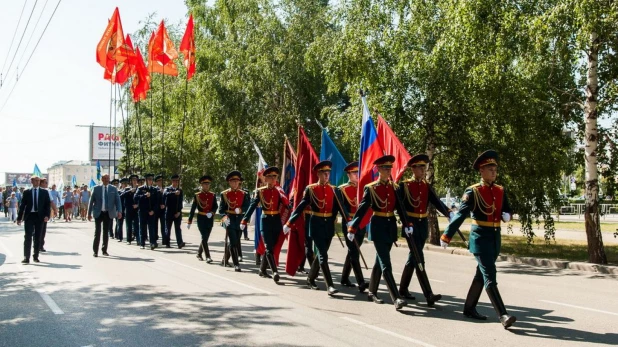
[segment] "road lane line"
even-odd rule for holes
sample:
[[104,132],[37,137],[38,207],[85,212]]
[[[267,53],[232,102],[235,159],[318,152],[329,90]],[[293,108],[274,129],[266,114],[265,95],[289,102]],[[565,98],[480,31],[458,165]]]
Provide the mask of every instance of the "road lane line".
[[618,313],[600,310],[586,307],[579,306],[563,303],[553,301],[545,300],[539,300],[539,301],[552,304],[564,306],[574,308],[585,310],[593,312],[601,313],[618,316]]
[[36,289],[36,290],[44,301],[52,311],[55,315],[60,315],[64,314],[64,313],[50,296],[43,291],[39,289]]
[[431,347],[435,347],[435,346],[416,339],[401,335],[385,329],[365,323],[348,317],[339,317],[348,321],[361,326],[383,333],[412,343],[420,346]]

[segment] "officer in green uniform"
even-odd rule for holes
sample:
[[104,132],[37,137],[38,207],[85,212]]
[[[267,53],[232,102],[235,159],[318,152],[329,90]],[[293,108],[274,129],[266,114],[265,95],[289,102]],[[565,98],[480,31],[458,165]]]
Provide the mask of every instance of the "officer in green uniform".
[[282,223],[279,208],[289,208],[290,203],[288,199],[280,188],[276,186],[277,180],[280,170],[274,166],[266,169],[263,174],[265,178],[267,185],[257,189],[253,198],[241,222],[241,230],[245,229],[248,222],[259,203],[262,207],[261,226],[261,231],[266,250],[265,254],[260,266],[259,277],[272,278],[266,272],[266,267],[268,263],[273,274],[272,279],[278,284],[280,278],[274,256],[274,249],[277,242],[282,231]]
[[367,289],[368,285],[365,281],[360,263],[360,256],[358,247],[362,246],[366,232],[366,228],[359,229],[354,235],[356,244],[347,237],[347,225],[352,219],[357,210],[358,206],[357,190],[358,188],[358,160],[347,165],[344,169],[348,177],[348,183],[338,186],[339,190],[342,196],[340,200],[349,219],[342,218],[342,231],[346,236],[345,240],[348,251],[344,263],[341,276],[341,284],[347,287],[354,287],[349,278],[350,272],[353,271],[361,294]]
[[292,225],[297,219],[303,215],[306,207],[310,205],[311,209],[309,224],[309,234],[313,240],[317,250],[317,257],[313,260],[307,279],[307,285],[312,289],[319,289],[315,282],[321,267],[323,273],[324,279],[327,285],[327,292],[330,297],[338,292],[334,285],[328,263],[328,251],[335,233],[335,225],[337,218],[337,213],[343,214],[340,209],[338,199],[340,199],[339,189],[329,184],[329,179],[332,166],[332,161],[323,161],[313,166],[313,171],[317,172],[318,179],[318,183],[308,185],[304,192],[303,198],[292,213],[283,230],[285,234],[289,233]]
[[[407,221],[414,225],[410,228],[404,228],[402,234],[407,234],[402,236],[411,238],[416,248],[423,266],[425,268],[424,254],[423,249],[428,236],[428,204],[430,203],[437,208],[440,213],[450,218],[450,211],[447,207],[437,196],[429,183],[424,179],[425,175],[426,167],[429,163],[429,157],[424,154],[417,154],[408,161],[407,166],[413,170],[414,179],[405,180],[399,183],[399,191],[406,210],[407,217]],[[414,254],[411,249],[401,277],[399,293],[406,299],[414,300],[408,289],[416,264]],[[425,281],[425,277],[419,276],[418,278],[420,286],[429,306],[431,306],[437,301],[441,299],[441,294],[433,294],[429,281]]]
[[508,314],[497,287],[495,262],[500,252],[501,242],[501,220],[506,223],[510,221],[512,213],[505,190],[502,186],[495,184],[498,165],[498,154],[493,150],[487,150],[474,161],[473,168],[480,172],[481,182],[467,188],[462,198],[462,204],[441,237],[441,245],[446,248],[454,235],[467,217],[471,215],[472,223],[469,244],[471,253],[473,253],[478,263],[475,275],[464,305],[464,316],[480,320],[488,319],[476,311],[476,306],[484,286],[489,297],[505,329],[509,327],[516,322],[516,317]]
[[196,211],[197,209],[197,219],[198,229],[201,236],[201,240],[197,256],[198,260],[202,261],[202,251],[204,251],[206,258],[206,262],[210,264],[213,262],[208,246],[208,242],[214,223],[214,214],[216,213],[218,205],[216,197],[214,193],[210,191],[212,177],[208,175],[204,175],[198,180],[201,186],[201,190],[195,194],[194,199],[188,219],[187,228],[190,229]]
[[370,279],[368,300],[380,304],[384,302],[376,296],[381,275],[383,276],[396,309],[399,310],[408,303],[400,297],[392,271],[392,266],[390,258],[390,253],[393,243],[397,241],[398,235],[397,224],[394,213],[395,209],[402,220],[405,212],[397,199],[398,188],[391,180],[391,170],[395,157],[391,155],[386,155],[374,161],[374,165],[378,167],[379,179],[364,186],[364,194],[357,211],[348,228],[348,239],[353,239],[355,234],[358,230],[363,218],[370,208],[374,211],[371,219],[370,236],[376,250],[376,258]]
[[232,171],[226,176],[226,180],[231,187],[221,193],[221,201],[218,212],[221,216],[222,223],[225,224],[227,236],[229,240],[228,247],[225,251],[224,260],[224,264],[228,260],[231,254],[232,260],[234,265],[235,271],[240,272],[239,259],[240,240],[242,232],[240,225],[244,212],[248,209],[250,202],[249,193],[240,186],[243,179],[240,171]]

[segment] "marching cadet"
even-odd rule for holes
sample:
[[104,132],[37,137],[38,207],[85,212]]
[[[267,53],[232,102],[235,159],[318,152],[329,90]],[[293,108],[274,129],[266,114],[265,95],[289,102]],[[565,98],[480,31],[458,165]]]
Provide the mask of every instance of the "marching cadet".
[[309,234],[312,238],[317,250],[317,257],[313,260],[307,279],[307,284],[310,289],[319,289],[315,281],[321,267],[324,279],[327,285],[327,292],[330,297],[339,292],[334,286],[328,263],[328,252],[330,245],[335,233],[335,226],[337,213],[344,213],[340,210],[339,193],[339,189],[329,184],[329,179],[332,166],[332,161],[323,161],[313,166],[313,171],[317,172],[318,179],[318,183],[307,185],[301,201],[292,213],[283,230],[286,235],[290,232],[292,224],[303,214],[306,207],[311,205],[311,212],[309,226]]
[[165,209],[164,213],[166,222],[163,235],[163,243],[167,248],[171,248],[170,242],[172,225],[173,223],[178,248],[181,249],[186,245],[183,241],[181,228],[182,212],[184,197],[182,189],[179,186],[179,175],[175,174],[170,177],[171,185],[164,190],[163,195]]
[[276,185],[280,170],[274,166],[266,169],[263,174],[267,185],[257,189],[248,209],[241,222],[241,229],[244,230],[247,224],[258,204],[262,206],[262,214],[260,222],[262,235],[266,250],[260,266],[259,277],[271,278],[266,272],[266,267],[269,263],[273,275],[272,277],[277,284],[280,278],[274,256],[274,248],[282,231],[282,223],[279,210],[281,205],[285,208],[289,208],[289,201],[282,192]]
[[367,289],[368,285],[365,281],[360,263],[359,254],[359,250],[356,245],[362,246],[366,232],[366,228],[359,229],[353,236],[356,240],[356,244],[347,237],[347,224],[357,211],[358,205],[357,193],[358,185],[358,162],[356,161],[347,165],[344,169],[349,179],[349,182],[338,187],[343,197],[342,201],[343,207],[346,211],[349,220],[342,219],[343,235],[346,236],[345,240],[348,250],[343,267],[341,277],[341,285],[348,287],[354,287],[349,278],[350,272],[353,271],[361,294]]
[[[114,223],[114,219],[111,219],[109,223],[109,238],[113,239],[116,238],[116,235]],[[118,189],[119,185],[119,180],[115,178],[110,181],[110,184]],[[116,223],[118,222],[116,218]]]
[[139,187],[134,196],[134,201],[138,206],[140,230],[140,248],[145,250],[145,244],[147,233],[149,238],[151,250],[154,250],[158,245],[156,244],[157,234],[156,236],[157,230],[156,209],[159,208],[159,204],[157,192],[157,188],[153,186],[153,180],[154,174],[145,174],[145,185]]
[[216,213],[218,205],[215,194],[210,191],[212,177],[208,175],[205,175],[200,178],[199,182],[201,186],[200,192],[196,193],[194,199],[187,222],[187,229],[190,229],[196,209],[198,213],[197,220],[198,229],[201,235],[201,241],[197,256],[200,261],[204,260],[202,257],[202,250],[204,251],[206,258],[206,262],[210,264],[212,260],[208,245],[208,240],[212,230],[214,222],[214,214]]
[[[120,200],[121,202],[121,206],[122,218],[126,218],[126,214],[125,209],[126,211],[124,199],[123,201],[122,197],[122,193],[126,190],[129,179],[125,177],[125,178],[120,179],[120,187],[118,187],[118,191],[121,196]],[[124,221],[121,219],[116,219],[115,236],[117,240],[117,242],[122,242],[123,240],[123,227]]]
[[[165,189],[163,185],[163,175],[157,175],[154,180],[157,189],[157,193],[159,204],[159,208],[157,208],[155,214],[157,218],[158,222],[157,226],[161,232],[161,239],[164,240],[166,232],[169,236],[172,231],[166,231],[165,210],[165,206],[163,198],[163,194]],[[157,235],[157,239],[154,241],[158,244],[159,235],[158,230],[155,234]],[[162,242],[163,246],[166,244]]]
[[505,329],[509,327],[516,322],[516,317],[508,314],[497,287],[495,262],[500,252],[501,242],[501,220],[506,223],[510,221],[512,212],[503,186],[495,184],[498,166],[498,154],[493,150],[488,150],[478,156],[473,165],[474,170],[478,170],[482,181],[467,188],[464,193],[459,211],[453,217],[441,237],[441,245],[446,248],[461,225],[469,215],[472,219],[469,246],[477,261],[476,273],[466,298],[463,314],[467,317],[479,320],[486,320],[487,317],[478,313],[476,307],[484,285],[487,293],[501,322]]
[[222,222],[226,228],[226,236],[229,240],[228,247],[225,251],[223,263],[226,263],[231,255],[235,271],[240,272],[239,257],[240,242],[242,231],[240,225],[244,213],[248,208],[250,203],[249,192],[240,188],[241,183],[243,180],[241,173],[238,171],[232,171],[226,176],[226,180],[231,187],[221,193],[221,202],[218,213],[222,216]]
[[370,208],[374,211],[371,219],[370,236],[377,253],[369,284],[368,300],[380,304],[384,302],[377,295],[380,277],[383,276],[396,309],[399,310],[408,303],[400,297],[393,275],[390,253],[393,243],[397,241],[398,233],[394,211],[396,210],[401,219],[404,220],[404,211],[397,198],[397,186],[390,180],[392,165],[396,158],[391,155],[386,155],[372,162],[378,167],[379,179],[364,186],[364,194],[353,220],[349,224],[347,238],[352,242],[363,218]]
[[126,188],[120,195],[122,204],[124,209],[123,214],[126,225],[126,236],[127,244],[131,244],[134,238],[135,238],[138,245],[141,245],[140,238],[139,224],[138,205],[134,200],[134,196],[138,188],[138,176],[133,174],[129,176],[130,186]]
[[[407,165],[413,172],[414,178],[399,183],[399,192],[402,197],[407,216],[407,220],[413,224],[413,227],[405,228],[402,232],[402,236],[410,238],[415,246],[422,264],[425,269],[424,253],[423,249],[428,236],[428,232],[427,207],[430,202],[438,211],[448,218],[450,218],[450,211],[447,207],[437,196],[431,187],[425,179],[426,173],[426,168],[430,161],[428,156],[424,154],[417,154],[408,161]],[[399,292],[402,297],[411,300],[415,299],[408,290],[409,285],[416,266],[416,259],[411,248],[401,278]],[[441,294],[433,294],[429,281],[424,276],[418,276],[420,286],[429,306],[433,306],[435,302],[441,299]]]

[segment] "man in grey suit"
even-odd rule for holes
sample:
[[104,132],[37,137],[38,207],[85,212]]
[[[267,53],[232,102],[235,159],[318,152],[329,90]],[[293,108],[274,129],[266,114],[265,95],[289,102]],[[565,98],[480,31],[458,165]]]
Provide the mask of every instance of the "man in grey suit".
[[113,218],[122,219],[120,196],[115,186],[109,185],[110,177],[106,174],[101,177],[102,184],[94,187],[88,205],[88,220],[91,221],[93,212],[95,219],[95,235],[93,245],[93,257],[98,257],[98,251],[100,242],[101,230],[104,230],[103,235],[103,244],[101,248],[103,256],[108,256],[107,249],[109,236],[108,233],[110,223]]

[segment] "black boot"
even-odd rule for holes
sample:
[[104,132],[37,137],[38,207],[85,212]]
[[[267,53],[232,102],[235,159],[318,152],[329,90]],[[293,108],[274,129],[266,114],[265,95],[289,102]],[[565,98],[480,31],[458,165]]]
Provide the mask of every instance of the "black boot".
[[320,267],[321,267],[327,287],[328,295],[331,296],[338,293],[338,291],[334,286],[334,285],[328,264],[328,263],[324,262]]
[[232,247],[231,250],[231,255],[234,268],[236,272],[240,272],[241,270],[239,264],[237,253],[237,249]]
[[278,283],[280,278],[279,274],[278,273],[277,266],[274,257],[275,256],[271,253],[267,253],[267,259],[271,269],[273,275],[272,276],[275,283]]
[[385,281],[390,295],[393,302],[397,310],[401,310],[400,309],[407,305],[407,302],[400,297],[394,277],[391,271],[386,271],[382,274]]
[[358,284],[359,291],[362,293],[368,288],[368,283],[365,282],[362,270],[360,264],[358,260],[352,260],[351,262],[351,266]]
[[505,329],[509,328],[512,324],[516,322],[516,317],[508,314],[497,287],[497,285],[493,284],[486,288],[486,291],[495,309],[495,310],[499,317],[501,322]]
[[482,315],[477,312],[476,307],[478,303],[481,294],[484,286],[482,278],[478,279],[475,277],[471,285],[465,301],[463,313],[466,317],[478,320],[487,320],[487,316]]
[[203,248],[202,243],[200,243],[200,245],[198,249],[198,254],[196,256],[199,261],[203,261],[204,260],[202,256]]
[[319,290],[319,288],[316,283],[315,281],[318,276],[319,270],[319,262],[317,258],[311,263],[311,267],[307,278],[307,284],[309,288],[315,290]]
[[255,264],[256,266],[260,266],[261,264],[261,258],[260,254],[256,253],[255,254]]
[[350,260],[350,256],[348,255],[347,254],[343,267],[341,277],[341,285],[342,285],[346,287],[355,287],[355,285],[354,284],[350,282],[349,277],[352,267]]
[[403,271],[400,282],[399,293],[403,298],[411,300],[415,300],[415,298],[409,291],[409,286],[414,271],[414,267],[410,264],[406,264]]
[[221,262],[221,265],[227,267],[231,267],[231,265],[229,263],[230,254],[229,245],[227,249],[226,247],[224,251],[224,256]]
[[210,263],[214,262],[213,261],[210,254],[209,248],[207,243],[203,243],[204,251],[206,259],[206,262],[210,264]]
[[260,270],[258,274],[260,277],[269,278],[273,278],[269,275],[268,275],[266,270],[267,268],[267,260],[265,259],[266,255],[264,255],[261,257],[265,258],[260,260]]
[[378,304],[382,304],[383,300],[378,297],[377,294],[378,289],[381,276],[382,276],[382,272],[379,264],[375,264],[373,268],[369,283],[368,292],[368,300]]
[[424,264],[419,264],[421,265],[417,265],[417,276],[423,293],[427,301],[427,306],[433,306],[435,302],[439,301],[442,297],[441,294],[433,294],[429,280],[425,271],[418,271],[421,266],[424,270]]

